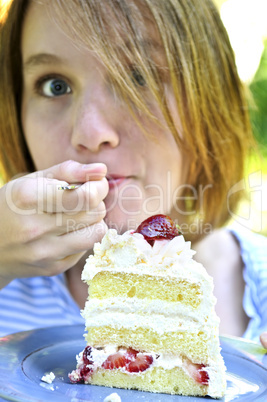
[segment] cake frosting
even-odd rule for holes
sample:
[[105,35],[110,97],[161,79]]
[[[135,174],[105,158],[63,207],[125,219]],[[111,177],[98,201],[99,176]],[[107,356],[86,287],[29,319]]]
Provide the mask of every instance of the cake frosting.
[[192,275],[197,277],[202,274],[207,276],[206,272],[202,265],[195,262],[192,257],[195,253],[191,248],[191,243],[184,240],[184,236],[177,236],[170,240],[157,240],[152,247],[141,234],[130,231],[128,231],[120,236],[115,229],[109,229],[101,243],[96,243],[94,247],[94,254],[89,256],[86,262],[82,275],[82,279],[89,282],[96,274],[96,273],[105,269],[116,272],[127,267],[127,272],[141,273],[148,272],[149,274],[174,275],[185,275],[187,278],[189,273],[187,267],[189,263],[191,266]]
[[[151,245],[142,234],[128,231],[120,236],[115,229],[109,229],[101,243],[95,243],[94,252],[87,260],[81,277],[89,285],[89,297],[81,314],[85,319],[87,347],[77,358],[77,369],[70,374],[71,381],[127,388],[135,388],[155,392],[189,395],[207,395],[217,398],[222,397],[225,391],[225,366],[221,356],[218,333],[219,321],[214,308],[216,300],[213,294],[213,281],[203,266],[192,258],[195,253],[191,248],[191,244],[181,235],[168,239],[156,239]],[[110,367],[110,358],[113,364],[115,357],[120,362]],[[132,367],[144,362],[140,370]]]

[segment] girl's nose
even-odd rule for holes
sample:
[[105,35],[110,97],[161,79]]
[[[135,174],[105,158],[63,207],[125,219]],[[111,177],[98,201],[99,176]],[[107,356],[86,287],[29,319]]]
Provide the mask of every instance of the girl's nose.
[[103,149],[117,147],[119,143],[119,135],[116,129],[119,116],[118,112],[112,103],[110,99],[103,98],[103,95],[98,92],[93,93],[95,95],[84,96],[84,99],[76,105],[75,111],[75,115],[73,123],[72,140],[72,145],[79,150],[88,149],[90,152],[97,153]]

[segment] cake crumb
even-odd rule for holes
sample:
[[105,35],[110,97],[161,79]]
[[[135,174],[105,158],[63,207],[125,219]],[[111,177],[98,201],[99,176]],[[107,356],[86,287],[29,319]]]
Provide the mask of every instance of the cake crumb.
[[55,376],[53,372],[49,372],[51,373],[45,375],[40,379],[43,381],[49,384],[51,384],[55,378]]
[[103,402],[121,402],[121,400],[120,396],[116,393],[113,393],[111,394],[105,398]]

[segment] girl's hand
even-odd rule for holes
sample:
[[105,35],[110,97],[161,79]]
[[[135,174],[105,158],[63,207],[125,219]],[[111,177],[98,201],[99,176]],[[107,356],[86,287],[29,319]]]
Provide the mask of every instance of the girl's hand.
[[[106,166],[100,163],[83,165],[73,161],[67,161],[48,169],[30,174],[14,180],[8,183],[0,189],[0,214],[1,218],[0,231],[0,289],[13,279],[19,277],[28,277],[44,275],[51,276],[63,272],[76,264],[86,251],[93,248],[94,243],[100,240],[108,229],[103,221],[106,212],[103,200],[108,192],[108,183],[105,177],[106,173]],[[72,183],[81,183],[80,187],[74,190],[59,190],[58,187]]]
[[266,350],[267,348],[267,332],[262,333],[260,336],[260,340],[262,345]]

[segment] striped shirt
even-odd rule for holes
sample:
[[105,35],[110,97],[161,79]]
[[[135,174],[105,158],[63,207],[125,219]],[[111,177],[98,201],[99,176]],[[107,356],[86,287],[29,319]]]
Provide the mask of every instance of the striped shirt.
[[79,307],[71,296],[66,285],[63,273],[62,274],[54,277],[40,277],[17,279],[14,280],[4,288],[0,290],[0,336],[10,334],[16,332],[52,326],[78,324],[85,323],[81,316]]
[[241,256],[243,260],[244,266],[243,274],[245,283],[245,290],[243,300],[243,306],[246,313],[250,320],[247,328],[243,336],[244,338],[259,342],[259,335],[263,332],[267,332],[267,237],[254,233],[246,229],[234,228],[232,232],[239,242],[241,250]]
[[[0,291],[0,337],[15,332],[53,326],[79,324],[84,324],[84,320],[81,316],[79,307],[73,299],[66,285],[64,274],[53,277],[39,277],[14,280]],[[244,333],[244,337],[252,340],[259,341],[259,334],[264,331],[267,331],[267,238],[245,230],[230,228],[231,231],[239,241],[241,249],[241,253],[244,263],[244,278],[246,283],[243,303],[245,311],[250,319],[246,332]]]

